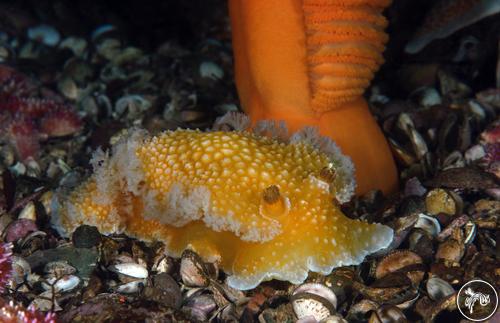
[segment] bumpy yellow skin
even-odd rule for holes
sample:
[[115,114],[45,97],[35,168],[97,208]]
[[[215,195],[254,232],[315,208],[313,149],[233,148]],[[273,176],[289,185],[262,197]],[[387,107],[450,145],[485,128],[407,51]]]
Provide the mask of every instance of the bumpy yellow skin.
[[[335,267],[360,263],[367,254],[385,247],[392,241],[392,230],[386,226],[366,223],[345,217],[336,205],[336,200],[347,201],[354,188],[349,161],[333,148],[327,154],[313,146],[314,142],[325,145],[329,142],[308,138],[306,132],[285,143],[248,132],[203,132],[188,130],[176,130],[151,138],[138,131],[115,146],[112,157],[99,153],[94,158],[96,172],[90,179],[62,200],[55,223],[62,233],[68,234],[81,224],[95,225],[104,234],[122,232],[143,240],[161,240],[173,256],[178,256],[187,248],[194,250],[208,261],[220,261],[222,268],[231,275],[228,280],[231,286],[241,289],[253,288],[262,281],[274,278],[299,283],[305,279],[309,270],[327,274]],[[279,196],[276,202],[270,203],[264,199],[263,190],[272,185],[279,187]],[[319,175],[326,166],[335,171],[334,180],[327,181]]]

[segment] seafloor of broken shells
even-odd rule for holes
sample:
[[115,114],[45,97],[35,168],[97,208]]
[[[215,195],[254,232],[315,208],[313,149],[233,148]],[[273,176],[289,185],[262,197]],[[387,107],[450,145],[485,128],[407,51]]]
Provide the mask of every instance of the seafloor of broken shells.
[[[71,190],[88,175],[88,160],[95,149],[112,145],[131,127],[143,127],[154,133],[179,127],[209,129],[217,117],[239,109],[232,66],[231,43],[224,0],[194,1],[168,1],[149,4],[128,0],[117,6],[107,4],[31,1],[29,11],[19,1],[0,8],[0,71],[15,71],[29,79],[0,81],[0,101],[6,93],[70,104],[78,118],[77,131],[49,137],[38,129],[29,129],[39,155],[22,160],[10,140],[0,137],[0,230],[4,242],[12,242],[13,256],[0,263],[0,269],[12,265],[11,275],[0,280],[8,282],[0,299],[1,312],[10,312],[18,302],[50,314],[29,314],[52,323],[55,311],[59,322],[178,322],[196,321],[262,323],[287,322],[458,322],[463,318],[456,307],[456,293],[465,282],[479,277],[500,288],[498,249],[500,202],[499,132],[500,86],[498,43],[498,18],[471,25],[451,38],[432,43],[418,55],[401,56],[400,50],[417,25],[421,9],[431,2],[396,1],[387,11],[391,37],[386,54],[386,63],[368,93],[371,109],[387,137],[400,170],[400,190],[387,197],[375,190],[340,207],[349,217],[391,225],[396,238],[387,249],[367,258],[361,265],[336,268],[329,276],[312,275],[300,286],[272,280],[246,292],[231,289],[225,282],[228,275],[189,249],[178,260],[169,255],[163,242],[145,242],[121,235],[104,236],[94,227],[81,225],[69,239],[63,239],[48,224],[54,212],[53,195]],[[226,131],[236,125],[220,122],[215,128]],[[364,129],[352,129],[352,140],[356,140],[356,133]],[[239,125],[249,124],[248,118],[242,118]],[[113,26],[99,17],[108,17]]]

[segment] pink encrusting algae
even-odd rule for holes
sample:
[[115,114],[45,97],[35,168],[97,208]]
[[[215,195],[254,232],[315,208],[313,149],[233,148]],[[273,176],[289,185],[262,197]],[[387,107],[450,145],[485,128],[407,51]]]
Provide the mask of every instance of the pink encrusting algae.
[[483,145],[485,151],[485,155],[482,160],[486,167],[486,170],[500,178],[500,122],[496,122],[491,128],[485,131],[481,135],[481,142]]
[[8,302],[1,298],[0,299],[0,322],[5,323],[56,323],[56,318],[55,314],[51,312],[45,313],[40,312],[35,309],[31,307],[26,308],[20,305],[13,302],[12,301]]
[[0,245],[0,292],[4,292],[4,288],[11,276],[12,270],[12,243],[4,243]]
[[[35,308],[31,307],[26,308],[19,304],[16,304],[12,301],[8,301],[0,296],[0,323],[56,323],[55,314],[51,312],[46,313],[38,312]],[[5,293],[5,288],[12,275],[12,250],[13,246],[12,243],[2,243],[0,246],[0,292]]]

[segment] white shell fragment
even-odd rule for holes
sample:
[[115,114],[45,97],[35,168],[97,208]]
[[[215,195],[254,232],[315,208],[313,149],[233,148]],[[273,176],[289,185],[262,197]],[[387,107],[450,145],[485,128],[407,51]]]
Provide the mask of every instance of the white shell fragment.
[[327,306],[327,302],[316,296],[310,295],[306,293],[305,295],[300,294],[292,300],[292,306],[295,313],[299,320],[304,318],[313,317],[316,321],[320,321],[330,316],[331,314],[331,309]]
[[54,46],[58,44],[60,40],[60,35],[58,31],[53,27],[45,24],[42,24],[28,29],[27,34],[28,38],[34,41],[38,41],[48,46]]
[[427,291],[430,298],[435,301],[438,301],[453,294],[455,291],[451,285],[447,282],[440,278],[436,277],[433,277],[427,280],[426,287]]
[[72,51],[75,56],[79,56],[79,57],[83,56],[87,47],[87,41],[83,38],[77,37],[73,37],[73,36],[65,39],[59,44],[59,48],[64,49],[66,48]]
[[114,111],[117,116],[121,115],[126,112],[127,112],[130,118],[136,117],[140,115],[147,110],[152,106],[151,102],[146,99],[140,95],[129,95],[122,97],[116,101]]
[[51,277],[47,279],[47,283],[42,283],[42,287],[47,291],[51,291],[53,287],[55,292],[67,292],[72,290],[77,287],[80,283],[80,281],[81,281],[79,277],[74,275],[67,275],[58,279],[55,277]]
[[135,278],[143,279],[148,277],[148,271],[144,266],[134,263],[122,263],[120,264],[112,265],[108,267],[109,270],[119,274]]
[[292,295],[295,295],[299,293],[308,293],[317,295],[322,297],[329,301],[335,309],[337,306],[337,298],[335,294],[331,289],[324,285],[319,283],[305,283],[295,289]]
[[420,228],[427,232],[433,236],[437,236],[441,231],[441,227],[437,219],[435,219],[435,218],[422,213],[419,216],[418,220],[414,227],[416,228]]
[[320,321],[327,318],[334,312],[337,305],[337,298],[333,291],[326,286],[318,283],[307,283],[298,287],[292,294],[291,300],[294,311],[299,320],[314,316],[315,321]]
[[209,78],[213,80],[218,80],[223,78],[224,76],[224,72],[221,67],[219,67],[216,63],[207,61],[200,64],[199,71],[201,77],[205,78]]
[[36,212],[34,203],[31,201],[23,208],[18,217],[18,219],[26,219],[34,221],[36,221]]
[[440,94],[439,93],[436,88],[430,87],[423,87],[414,91],[411,95],[412,97],[416,97],[419,104],[424,107],[428,107],[440,104],[442,103],[442,99]]
[[116,30],[116,28],[114,25],[108,24],[104,24],[99,26],[92,32],[91,37],[91,39],[94,41],[99,37],[104,34],[109,33],[107,32],[112,32]]
[[477,232],[477,226],[474,222],[470,221],[468,221],[465,225],[464,227],[465,231],[465,237],[464,242],[465,244],[469,244],[473,242],[476,236]]
[[465,159],[467,163],[472,163],[486,156],[486,152],[483,146],[479,145],[475,145],[471,147],[465,152]]
[[135,280],[130,282],[122,284],[116,287],[116,289],[115,289],[118,293],[131,294],[138,292],[144,284],[144,280]]
[[26,279],[27,275],[31,274],[31,268],[29,264],[24,258],[17,256],[13,255],[12,258],[12,278],[14,285],[15,283],[14,288],[19,284],[23,283]]

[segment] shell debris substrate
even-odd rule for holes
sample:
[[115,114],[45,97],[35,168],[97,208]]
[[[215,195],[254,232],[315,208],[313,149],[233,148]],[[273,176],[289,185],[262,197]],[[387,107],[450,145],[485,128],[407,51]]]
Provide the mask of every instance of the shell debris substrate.
[[433,6],[426,15],[424,21],[411,41],[405,46],[405,51],[410,54],[416,54],[433,41],[437,39],[442,39],[451,35],[455,32],[478,21],[486,17],[496,14],[500,12],[500,1],[496,0],[440,0],[434,2]]
[[[306,128],[284,141],[243,130],[202,132],[198,130],[170,130],[152,138],[143,130],[132,130],[115,145],[110,154],[99,150],[93,156],[94,175],[72,192],[55,197],[57,209],[51,220],[62,235],[69,236],[80,224],[95,225],[103,234],[122,233],[147,241],[162,240],[171,255],[178,256],[186,249],[192,249],[207,261],[218,261],[229,276],[228,283],[238,289],[254,288],[263,280],[278,279],[298,283],[305,280],[309,270],[327,274],[335,267],[360,263],[366,255],[388,246],[392,240],[393,230],[386,226],[349,219],[341,213],[338,204],[350,200],[355,188],[352,164],[330,139],[319,136],[315,129]],[[270,123],[266,123],[267,133],[277,133]]]

